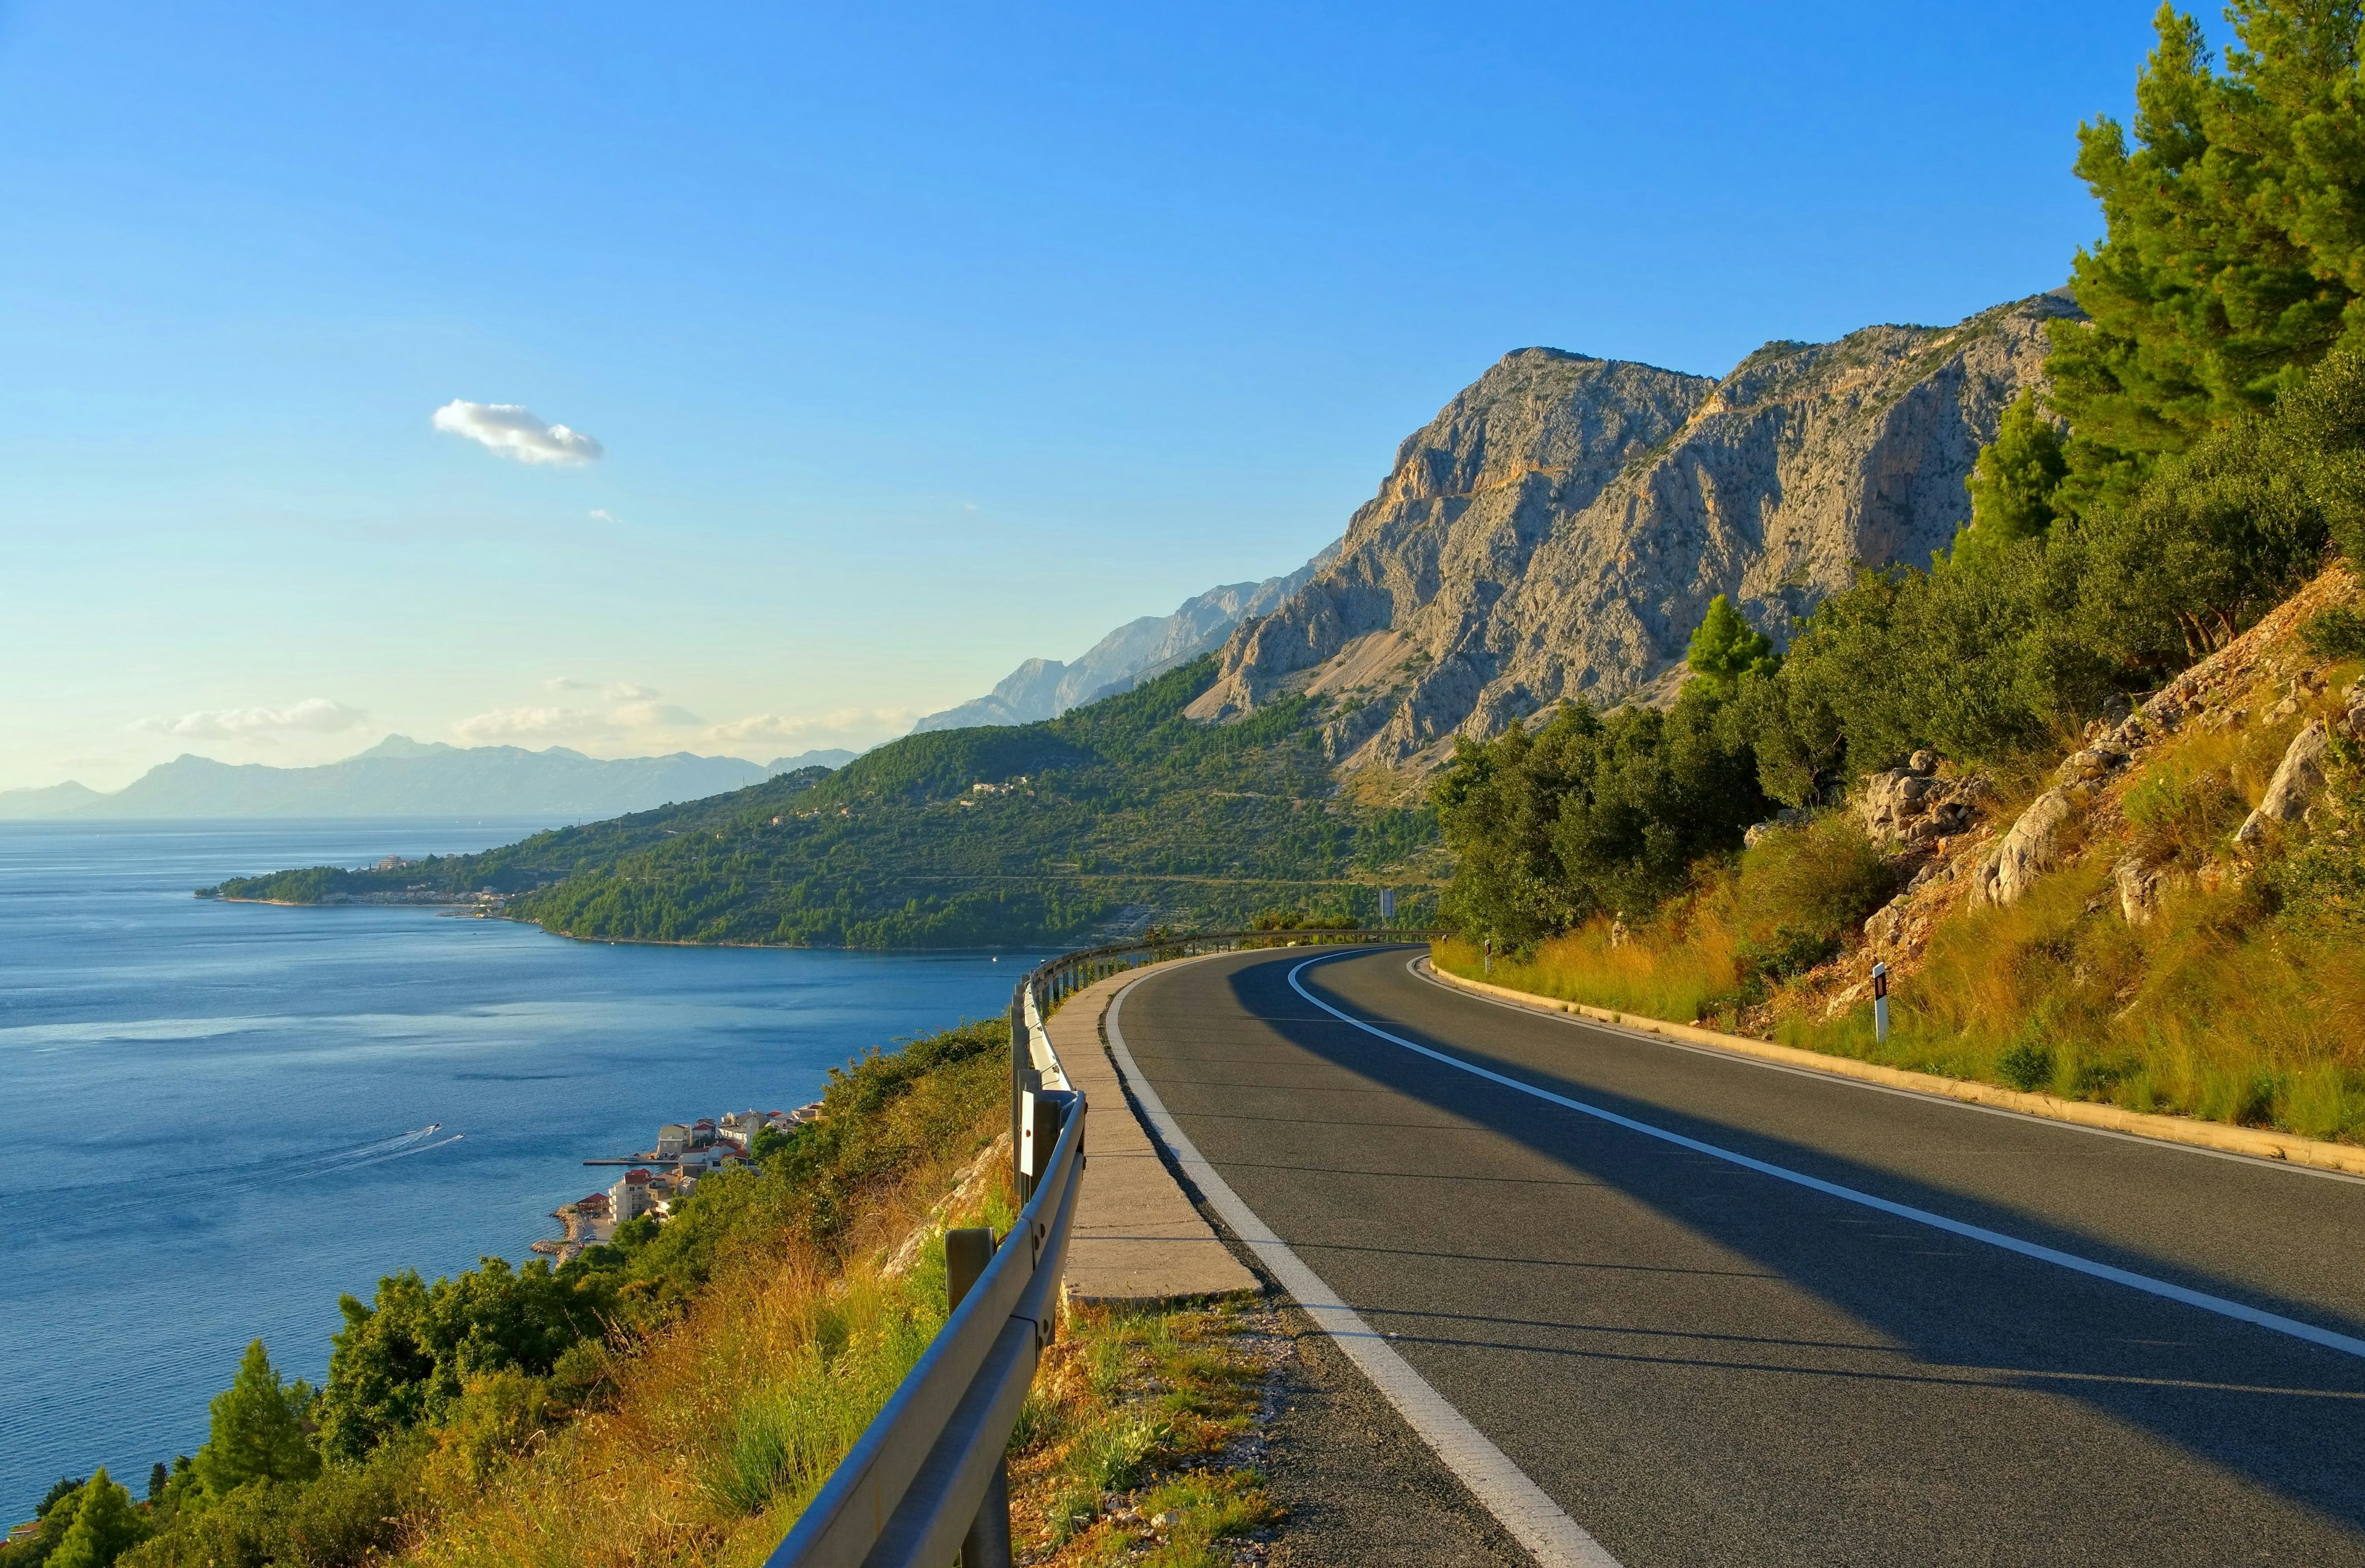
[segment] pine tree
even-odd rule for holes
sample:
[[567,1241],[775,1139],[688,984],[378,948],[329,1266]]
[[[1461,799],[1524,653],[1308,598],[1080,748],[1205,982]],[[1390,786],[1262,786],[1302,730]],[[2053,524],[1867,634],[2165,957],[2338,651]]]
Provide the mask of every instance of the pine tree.
[[1713,598],[1701,623],[1691,637],[1686,660],[1690,669],[1720,696],[1731,696],[1744,673],[1769,675],[1779,666],[1769,639],[1754,630],[1721,594]]
[[48,1568],[106,1568],[148,1535],[147,1524],[134,1509],[128,1490],[111,1481],[103,1467],[96,1471],[75,1501],[59,1505],[74,1510],[74,1518],[48,1560]]
[[2270,403],[2336,345],[2365,346],[2365,119],[2359,109],[2359,0],[2237,0],[2228,9],[2239,41],[2214,72],[2198,23],[2164,4],[2154,21],[2158,41],[2137,84],[2133,151],[2125,129],[2106,117],[2081,126],[2076,169],[2102,206],[2107,237],[2074,263],[2071,289],[2090,320],[2052,324],[2051,403],[2071,424],[2065,502],[2071,512],[2125,501],[2163,457]]
[[1981,451],[1967,485],[1973,503],[1972,517],[1959,532],[1951,553],[1956,565],[1973,566],[1994,560],[2010,544],[2042,534],[2056,518],[2055,496],[2067,471],[2059,433],[2038,411],[2034,390],[2025,388],[2002,417],[1997,439]]
[[162,1501],[171,1478],[171,1472],[164,1463],[159,1462],[152,1464],[148,1484],[147,1501],[152,1504]]
[[196,1469],[207,1492],[219,1497],[247,1482],[260,1478],[304,1480],[318,1472],[319,1460],[307,1438],[303,1424],[312,1400],[312,1390],[303,1382],[283,1384],[260,1338],[249,1346],[231,1387],[212,1400],[210,1438],[195,1458]]

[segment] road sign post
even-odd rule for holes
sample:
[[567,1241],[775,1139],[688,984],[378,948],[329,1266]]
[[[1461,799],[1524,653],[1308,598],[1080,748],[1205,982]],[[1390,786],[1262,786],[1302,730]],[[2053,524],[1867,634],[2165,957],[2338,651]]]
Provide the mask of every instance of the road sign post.
[[1886,1043],[1889,1031],[1889,972],[1885,962],[1876,961],[1871,972],[1874,1001],[1875,1025],[1877,1041]]

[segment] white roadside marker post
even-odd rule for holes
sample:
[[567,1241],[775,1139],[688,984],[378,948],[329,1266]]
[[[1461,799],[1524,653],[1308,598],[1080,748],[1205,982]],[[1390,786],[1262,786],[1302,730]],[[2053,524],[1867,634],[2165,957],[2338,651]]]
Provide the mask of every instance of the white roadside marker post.
[[1871,972],[1873,991],[1876,1036],[1877,1042],[1886,1043],[1889,1032],[1888,969],[1884,961],[1876,961]]

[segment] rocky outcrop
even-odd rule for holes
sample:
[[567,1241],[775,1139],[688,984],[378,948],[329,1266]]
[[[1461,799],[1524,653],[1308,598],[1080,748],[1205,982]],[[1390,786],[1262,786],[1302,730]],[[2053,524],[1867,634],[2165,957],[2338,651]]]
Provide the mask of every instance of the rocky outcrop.
[[1892,844],[1911,852],[1967,829],[1976,818],[1978,804],[1989,790],[1985,779],[1977,776],[1950,779],[1937,777],[1937,758],[1929,751],[1918,751],[1900,767],[1869,775],[1855,806],[1866,836],[1876,845]]
[[1327,744],[1348,766],[1423,766],[1443,756],[1455,734],[1490,734],[1567,699],[1610,704],[1641,692],[1675,664],[1711,599],[1721,592],[1777,642],[1787,642],[1792,619],[1848,581],[1860,564],[1921,563],[1947,543],[1968,511],[1963,481],[2006,405],[2042,372],[2045,320],[2073,311],[2064,297],[2046,296],[1991,310],[1953,328],[1873,327],[1829,344],[1770,343],[1720,381],[1539,348],[1509,354],[1401,446],[1389,478],[1351,521],[1338,559],[1269,616],[1241,624],[1225,646],[1220,678],[1192,711],[1205,721],[1237,717],[1285,692],[1308,689],[1340,699]]
[[2264,839],[2268,823],[2297,823],[2321,794],[2326,785],[2325,761],[2330,748],[2330,732],[2324,719],[2314,720],[2303,726],[2289,744],[2260,801],[2236,832],[2235,842],[2247,846]]
[[2131,856],[2117,862],[2113,868],[2113,884],[2118,894],[2122,917],[2130,926],[2140,926],[2147,924],[2157,912],[2163,874],[2162,868],[2148,863],[2139,857]]
[[1971,895],[1973,902],[2002,907],[2017,902],[2034,884],[2037,878],[2059,862],[2063,830],[2075,819],[2079,802],[2069,787],[2057,787],[2044,793],[2023,812],[2001,842],[1982,860],[1974,876]]

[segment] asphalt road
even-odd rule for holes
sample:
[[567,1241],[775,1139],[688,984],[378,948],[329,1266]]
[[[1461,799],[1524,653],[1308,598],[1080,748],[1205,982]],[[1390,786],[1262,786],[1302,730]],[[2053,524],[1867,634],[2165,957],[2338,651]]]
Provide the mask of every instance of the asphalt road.
[[[1659,1564],[2365,1563],[2365,1357],[1802,1185],[1817,1181],[2318,1330],[2365,1339],[2365,1184],[1855,1086],[1499,1006],[1413,975],[1404,949],[1318,958],[1302,949],[1216,958],[1146,978],[1125,997],[1121,1029],[1134,1058],[1188,1137],[1243,1201],[1458,1410],[1627,1568]],[[1292,989],[1291,973],[1317,999],[1407,1040],[1653,1129],[1777,1168],[1765,1172],[1474,1076],[1341,1021]]]

